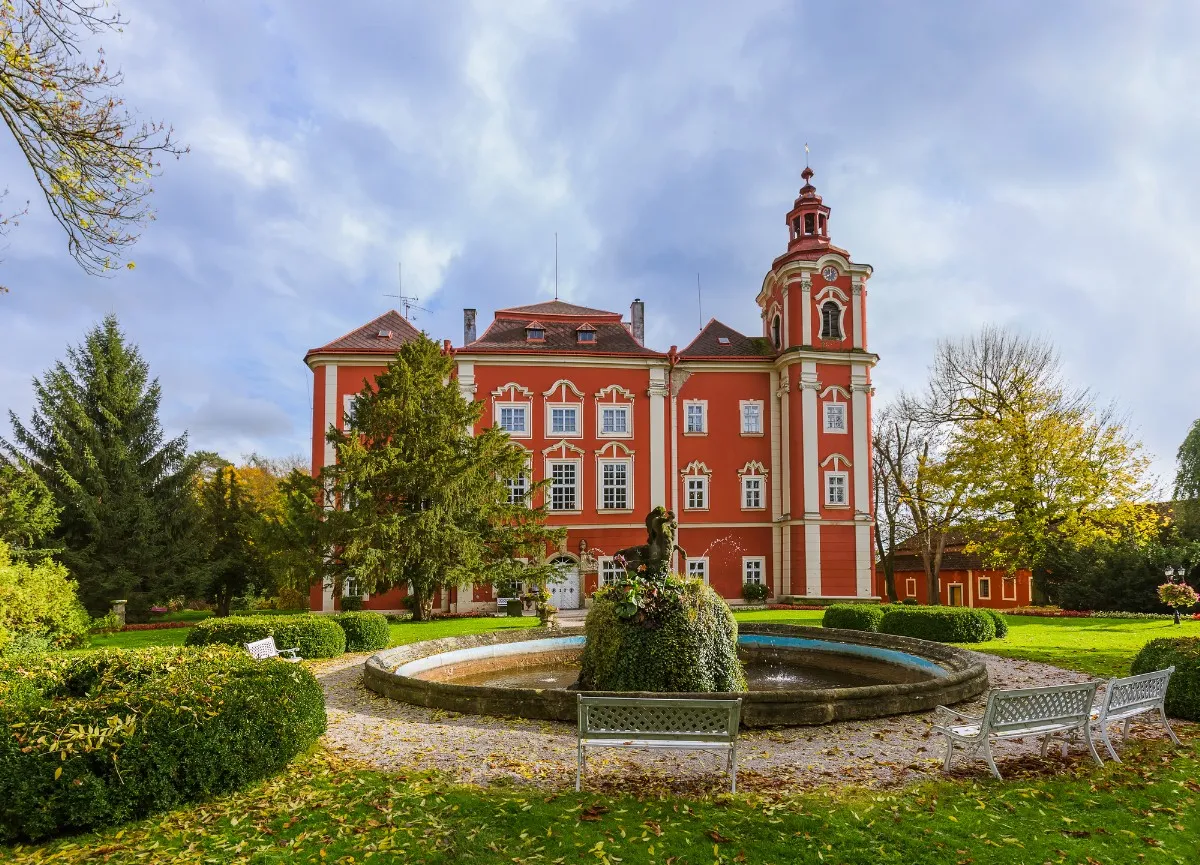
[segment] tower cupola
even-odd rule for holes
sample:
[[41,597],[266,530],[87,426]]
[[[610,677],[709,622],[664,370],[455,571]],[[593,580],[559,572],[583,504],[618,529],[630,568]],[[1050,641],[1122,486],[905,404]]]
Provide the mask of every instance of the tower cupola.
[[786,217],[789,230],[789,240],[788,251],[813,251],[821,253],[831,248],[828,230],[830,208],[822,203],[822,199],[811,182],[814,172],[808,165],[801,174],[804,181],[793,207]]

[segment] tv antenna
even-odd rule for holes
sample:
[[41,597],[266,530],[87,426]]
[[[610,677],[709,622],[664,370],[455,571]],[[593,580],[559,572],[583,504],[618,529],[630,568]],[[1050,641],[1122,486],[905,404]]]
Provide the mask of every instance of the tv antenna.
[[401,301],[402,313],[403,317],[410,322],[416,320],[416,316],[410,316],[410,310],[419,310],[423,312],[429,312],[429,310],[418,305],[419,297],[415,296],[407,296],[403,294],[402,271],[402,262],[398,262],[398,268],[400,293],[396,294],[385,294],[384,296],[397,298]]

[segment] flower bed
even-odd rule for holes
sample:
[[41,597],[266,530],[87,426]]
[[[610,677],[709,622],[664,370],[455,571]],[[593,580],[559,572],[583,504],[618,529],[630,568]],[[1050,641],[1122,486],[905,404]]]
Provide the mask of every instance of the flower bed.
[[126,624],[120,629],[122,632],[133,631],[162,630],[165,629],[186,628],[193,627],[197,622],[183,621],[172,621],[170,622],[160,622],[136,624]]
[[[1119,611],[1064,610],[1056,607],[1019,607],[1005,610],[1005,614],[1010,615],[1053,618],[1107,618],[1149,620],[1160,620],[1173,619],[1172,614],[1147,613]],[[1200,618],[1200,613],[1195,617]]]

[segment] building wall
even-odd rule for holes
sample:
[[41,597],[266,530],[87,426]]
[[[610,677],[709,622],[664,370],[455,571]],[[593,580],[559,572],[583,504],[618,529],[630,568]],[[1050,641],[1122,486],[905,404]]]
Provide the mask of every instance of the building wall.
[[[995,569],[943,570],[939,573],[939,592],[941,605],[950,605],[951,586],[961,586],[961,606],[1007,609],[1027,606],[1032,603],[1031,574],[1029,570],[1018,570],[1013,580],[1005,581],[1003,571]],[[924,571],[904,571],[896,573],[896,590],[899,599],[914,598],[921,604],[929,603]],[[886,598],[886,592],[881,571],[877,588],[880,597]],[[989,597],[981,597],[981,581],[989,581]]]

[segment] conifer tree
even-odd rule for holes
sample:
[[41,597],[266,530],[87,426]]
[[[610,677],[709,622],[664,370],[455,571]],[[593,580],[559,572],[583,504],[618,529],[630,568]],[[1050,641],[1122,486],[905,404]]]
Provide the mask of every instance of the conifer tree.
[[112,314],[87,333],[82,344],[68,348],[68,359],[57,363],[34,383],[37,404],[27,425],[10,411],[14,440],[0,439],[0,446],[13,461],[34,472],[49,489],[62,513],[51,538],[61,549],[61,559],[79,585],[81,601],[94,613],[102,612],[113,600],[137,592],[168,593],[195,576],[199,550],[195,533],[196,511],[192,492],[197,462],[186,454],[186,435],[166,440],[158,417],[161,390],[135,345],[129,344]]
[[33,472],[23,470],[17,466],[0,462],[0,543],[8,544],[13,559],[41,559],[50,551],[45,549],[43,541],[53,530],[57,523],[59,509],[45,484]]
[[[453,358],[424,336],[403,346],[395,360],[377,377],[375,389],[366,383],[353,403],[347,431],[330,430],[329,439],[336,449],[337,463],[326,470],[325,479],[337,505],[327,512],[331,540],[341,566],[335,581],[353,577],[362,591],[373,592],[407,584],[414,599],[414,619],[429,617],[435,593],[455,585],[512,578],[516,558],[543,561],[547,549],[563,532],[545,527],[543,507],[532,507],[528,500],[510,504],[504,480],[526,472],[527,453],[502,431],[491,427],[474,436],[470,432],[482,414],[482,404],[465,400],[453,377]],[[528,582],[537,583],[553,577],[553,568],[541,562],[521,572]]]
[[200,495],[207,552],[207,599],[216,605],[218,616],[228,615],[232,600],[261,584],[265,572],[256,542],[263,525],[263,519],[254,501],[247,493],[244,482],[239,479],[239,469],[227,464],[217,468],[210,479],[203,482]]

